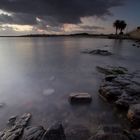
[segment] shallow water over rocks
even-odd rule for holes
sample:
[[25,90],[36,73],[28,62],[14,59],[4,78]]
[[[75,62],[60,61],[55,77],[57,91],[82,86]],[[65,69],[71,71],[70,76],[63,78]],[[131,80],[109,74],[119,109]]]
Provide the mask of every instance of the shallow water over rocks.
[[[124,118],[120,118],[115,109],[98,97],[98,91],[102,78],[102,74],[97,73],[96,66],[106,65],[110,65],[126,67],[131,71],[140,69],[140,64],[139,66],[140,59],[139,55],[140,53],[140,49],[136,47],[132,46],[133,41],[127,40],[117,40],[86,38],[56,37],[53,38],[0,38],[0,102],[5,104],[0,110],[0,129],[5,128],[5,122],[12,116],[20,115],[26,112],[30,112],[33,117],[30,123],[36,126],[41,125],[45,128],[52,125],[52,122],[61,121],[66,129],[67,130],[74,126],[81,125],[92,133],[96,131],[99,125],[104,124],[120,124],[127,128]],[[69,94],[73,92],[83,92],[88,93],[93,96],[94,101],[87,105],[70,105],[68,101]],[[106,49],[114,54],[110,56],[88,55],[82,54],[81,51],[87,49],[92,50],[99,49],[103,50]]]

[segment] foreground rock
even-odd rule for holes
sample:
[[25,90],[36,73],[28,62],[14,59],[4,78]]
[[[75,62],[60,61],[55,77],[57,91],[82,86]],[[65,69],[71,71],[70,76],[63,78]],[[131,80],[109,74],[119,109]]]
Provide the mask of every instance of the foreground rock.
[[71,93],[69,97],[69,101],[72,103],[90,103],[92,100],[92,98],[90,94],[88,93]]
[[128,115],[127,115],[133,127],[138,126],[136,127],[140,128],[140,90],[140,74],[139,72],[133,73],[130,74],[125,68],[121,67],[106,67],[108,68],[97,67],[99,71],[105,74],[105,77],[100,87],[99,92],[100,96],[105,100],[112,103],[118,108],[122,110],[122,109],[127,111],[128,110]]
[[21,140],[66,140],[66,138],[64,132],[63,126],[60,124],[56,124],[52,126],[46,130],[41,126],[35,127],[31,127],[31,126],[26,128],[24,132],[23,136]]
[[102,50],[99,49],[95,50],[86,50],[81,52],[83,53],[95,55],[99,55],[106,56],[112,55],[112,53],[106,50]]
[[45,130],[42,126],[34,127],[30,127],[32,126],[25,128],[22,140],[41,140],[45,132]]
[[[17,116],[10,117],[9,121],[11,126],[10,126],[2,131],[0,133],[0,140],[66,140],[66,139],[63,127],[61,124],[56,124],[46,130],[41,126],[34,127],[30,126],[27,127],[28,122],[31,117],[31,114],[27,113],[18,118]],[[12,120],[12,124],[11,122]]]
[[41,140],[66,140],[66,138],[64,132],[63,126],[60,124],[55,124],[49,128],[48,129],[44,134],[44,135]]
[[22,134],[23,131],[28,122],[31,117],[31,114],[27,113],[23,115],[16,120],[15,121],[13,125],[9,128],[5,129],[4,131],[0,132],[0,136],[1,140],[15,140],[19,139]]
[[97,134],[94,135],[96,136],[92,136],[89,140],[129,140],[129,139],[123,132],[123,131],[121,127],[116,125],[117,126],[101,126],[98,131]]

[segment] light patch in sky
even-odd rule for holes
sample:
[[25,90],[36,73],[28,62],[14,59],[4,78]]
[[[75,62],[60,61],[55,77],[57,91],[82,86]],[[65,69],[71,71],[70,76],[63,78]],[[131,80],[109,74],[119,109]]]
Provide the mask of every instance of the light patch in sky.
[[38,17],[36,17],[36,21],[41,22],[42,20]]
[[2,15],[12,16],[12,13],[10,13],[0,9],[0,15],[1,15],[4,14]]
[[6,27],[11,28],[15,31],[19,32],[32,31],[33,30],[33,26],[27,25],[23,25],[9,24],[5,24],[1,25],[2,29],[6,28],[8,28]]
[[78,25],[74,24],[63,24],[62,30],[65,32],[70,32],[74,31],[79,30],[79,29]]

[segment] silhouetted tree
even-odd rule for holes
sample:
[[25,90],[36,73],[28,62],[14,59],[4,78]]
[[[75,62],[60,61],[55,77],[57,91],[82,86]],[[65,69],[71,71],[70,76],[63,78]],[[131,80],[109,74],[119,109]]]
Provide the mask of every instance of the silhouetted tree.
[[113,25],[116,29],[116,36],[118,33],[118,29],[120,29],[120,20],[116,20],[113,24]]
[[120,30],[120,33],[119,34],[123,34],[123,30],[125,29],[127,25],[125,21],[123,20],[116,20],[113,24],[113,25],[116,29],[116,36],[118,33],[118,30]]
[[125,29],[127,25],[125,21],[123,20],[121,21],[120,22],[119,28],[120,30],[120,34],[123,34],[123,30]]

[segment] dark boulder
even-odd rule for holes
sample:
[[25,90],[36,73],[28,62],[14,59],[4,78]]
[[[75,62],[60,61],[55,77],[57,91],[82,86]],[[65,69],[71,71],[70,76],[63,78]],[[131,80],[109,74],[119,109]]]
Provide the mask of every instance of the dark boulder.
[[30,127],[32,126],[28,127],[24,130],[23,137],[21,140],[42,140],[42,138],[45,132],[44,128],[42,126],[34,127]]
[[66,138],[62,124],[59,124],[57,123],[53,125],[49,128],[47,130],[44,134],[44,137],[43,135],[42,140],[66,140]]

